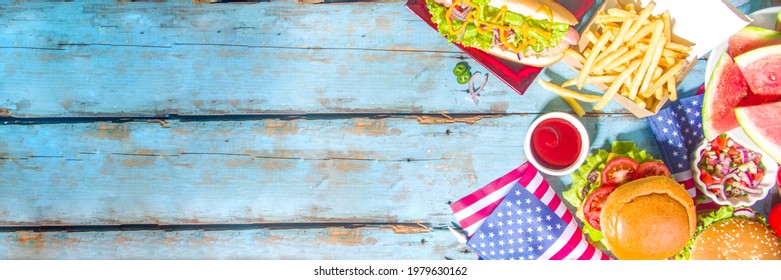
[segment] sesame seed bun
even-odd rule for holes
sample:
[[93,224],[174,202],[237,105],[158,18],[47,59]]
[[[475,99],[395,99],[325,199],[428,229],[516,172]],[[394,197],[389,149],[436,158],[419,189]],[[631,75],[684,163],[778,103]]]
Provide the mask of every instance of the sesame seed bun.
[[681,185],[668,177],[660,176],[654,176],[633,181],[620,186],[608,197],[600,214],[601,226],[604,237],[612,253],[619,259],[667,259],[679,252],[694,235],[696,227],[696,215],[693,200]]
[[690,260],[777,260],[781,259],[781,246],[777,237],[765,226],[759,222],[752,220],[741,218],[730,218],[718,222],[704,229],[696,238],[691,249]]

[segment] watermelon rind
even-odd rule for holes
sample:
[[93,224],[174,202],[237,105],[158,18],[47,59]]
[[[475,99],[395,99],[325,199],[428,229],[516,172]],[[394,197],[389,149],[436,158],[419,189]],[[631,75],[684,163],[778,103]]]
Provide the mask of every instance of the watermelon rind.
[[720,77],[725,74],[724,71],[727,71],[727,65],[732,63],[732,58],[726,53],[722,54],[714,68],[705,90],[704,94],[702,114],[702,119],[703,131],[706,139],[713,139],[725,131],[720,131],[715,127],[715,123],[719,121],[723,121],[723,118],[717,117],[714,116],[714,104],[722,100],[716,100],[720,97],[715,93],[717,93]]
[[781,9],[780,9],[778,14],[777,15],[777,21],[776,30],[780,32],[781,32]]
[[[769,80],[771,84],[758,84],[756,79],[751,79],[753,72],[751,70],[763,72],[761,74],[781,75],[781,73],[772,73],[774,69],[769,69],[752,65],[756,63],[768,63],[768,59],[777,59],[781,54],[781,44],[779,45],[767,46],[750,51],[734,58],[735,64],[737,64],[746,79],[746,81],[752,92],[759,95],[779,95],[781,89],[777,90],[772,83],[775,80],[771,78]],[[780,87],[781,83],[775,83]]]
[[730,56],[735,57],[747,52],[763,47],[772,45],[781,44],[781,33],[775,30],[754,26],[746,26],[738,32],[730,37],[727,51]]
[[[734,110],[739,124],[746,135],[759,147],[767,154],[777,162],[781,163],[781,139],[771,139],[764,131],[772,130],[777,131],[781,130],[781,118],[777,118],[781,111],[781,102],[770,103],[746,107],[739,107]],[[764,112],[756,115],[753,119],[751,114],[758,110],[771,111],[774,113]]]

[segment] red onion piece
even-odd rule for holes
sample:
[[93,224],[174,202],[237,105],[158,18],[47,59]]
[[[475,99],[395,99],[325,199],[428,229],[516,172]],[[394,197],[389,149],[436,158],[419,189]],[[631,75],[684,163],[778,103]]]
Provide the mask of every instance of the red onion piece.
[[737,208],[733,211],[733,215],[747,218],[752,219],[755,217],[755,213],[752,209],[748,208]]
[[719,199],[723,200],[727,200],[727,199],[724,192],[724,186],[721,184],[714,184],[707,187],[708,191],[713,191],[715,190],[719,198]]
[[735,187],[748,193],[755,194],[761,194],[762,192],[762,190],[755,188],[750,188],[742,186],[742,184],[739,184],[735,186]]
[[[477,104],[479,103],[478,97],[479,93],[483,91],[485,85],[486,85],[488,78],[488,74],[483,75],[481,72],[477,71],[471,77],[468,83],[468,91],[473,101]],[[482,81],[480,86],[476,90],[474,87],[474,81],[478,79],[480,78],[478,77],[483,77],[483,81]]]

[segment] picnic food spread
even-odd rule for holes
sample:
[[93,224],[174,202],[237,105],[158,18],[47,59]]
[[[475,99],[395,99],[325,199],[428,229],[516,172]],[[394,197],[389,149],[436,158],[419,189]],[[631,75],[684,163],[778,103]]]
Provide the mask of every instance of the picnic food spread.
[[[697,60],[693,51],[698,42],[679,37],[674,28],[681,11],[655,11],[658,3],[645,1],[628,3],[607,0],[577,34],[570,26],[578,23],[562,6],[552,2],[492,0],[427,0],[427,6],[438,31],[450,41],[484,50],[500,59],[540,66],[552,64],[560,59],[577,73],[576,77],[562,82],[537,79],[539,86],[558,95],[581,117],[587,113],[580,102],[594,103],[592,110],[604,110],[612,99],[639,118],[648,117],[664,159],[655,158],[644,149],[631,142],[614,141],[609,149],[596,149],[571,175],[572,182],[561,195],[573,208],[582,232],[590,244],[618,259],[781,259],[781,204],[775,205],[769,216],[769,223],[751,207],[759,201],[769,201],[778,188],[767,176],[777,177],[781,154],[781,119],[774,117],[781,114],[781,13],[774,10],[772,27],[764,23],[732,29],[738,32],[723,38],[726,47],[712,52],[709,59],[715,62],[703,86],[704,95],[688,97],[680,95],[676,87]],[[546,119],[530,129],[532,141],[523,148],[531,151],[535,166],[560,170],[576,162],[582,145],[578,132],[568,122]],[[588,83],[603,91],[602,95],[581,92]],[[528,63],[530,55],[538,60]]]

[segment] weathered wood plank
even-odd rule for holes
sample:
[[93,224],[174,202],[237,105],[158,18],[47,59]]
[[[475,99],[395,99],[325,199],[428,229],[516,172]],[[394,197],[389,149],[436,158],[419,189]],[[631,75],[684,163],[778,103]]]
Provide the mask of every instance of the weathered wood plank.
[[0,233],[0,259],[78,259],[82,260],[97,259],[265,259],[272,260],[333,259],[338,260],[361,259],[422,260],[462,259],[467,261],[476,259],[475,254],[465,250],[466,246],[458,243],[448,230],[435,229],[427,232],[402,233],[389,227],[334,228],[326,228],[274,230],[270,229],[209,231],[194,230],[178,231],[119,231],[97,232],[38,232],[24,231]]
[[[447,202],[457,199],[507,172],[524,161],[522,143],[528,126],[536,116],[525,115],[482,119],[473,123],[437,123],[455,121],[444,118],[369,119],[279,120],[200,122],[170,122],[164,127],[158,123],[91,123],[24,125],[4,125],[0,137],[0,225],[193,224],[347,222],[424,222],[439,226],[450,224],[452,217]],[[583,118],[595,147],[603,147],[614,139],[633,140],[656,154],[657,149],[646,122],[622,115]],[[550,178],[552,186],[561,190],[569,178]],[[479,117],[459,120],[476,121]]]
[[[377,113],[537,113],[541,111],[570,110],[564,102],[535,84],[522,97],[495,77],[491,77],[477,106],[467,97],[466,86],[457,84],[450,69],[465,57],[398,3],[387,3],[301,6],[291,3],[266,3],[254,5],[215,5],[191,6],[166,3],[133,3],[117,5],[65,3],[50,5],[26,3],[0,7],[0,22],[6,23],[8,37],[0,42],[0,61],[4,61],[4,82],[0,84],[0,106],[16,117],[165,116],[170,115]],[[561,63],[544,71],[540,78],[560,82],[576,74]],[[696,89],[702,82],[703,62],[679,89],[686,92]],[[604,112],[627,112],[614,103]],[[471,59],[467,59],[476,71],[487,72]]]
[[169,47],[180,44],[196,44],[299,48],[334,48],[388,50],[460,52],[457,48],[444,42],[435,31],[406,9],[403,3],[349,3],[326,5],[303,5],[292,2],[261,3],[250,5],[197,5],[190,2],[174,3],[120,3],[100,2],[54,3],[14,2],[0,6],[0,22],[5,23],[4,40],[0,42],[0,46],[52,49],[61,49],[65,46],[90,44],[124,46]]
[[[450,68],[461,60],[458,54],[436,53],[334,50],[276,49],[194,45],[163,48],[72,46],[65,50],[7,49],[0,54],[0,60],[6,61],[4,82],[0,86],[0,94],[8,97],[0,101],[0,108],[7,108],[13,116],[24,117],[158,116],[179,115],[368,113],[534,113],[557,110],[572,111],[561,99],[535,84],[522,97],[495,77],[491,77],[477,105],[468,97],[465,86],[457,84]],[[541,78],[558,82],[574,77],[575,73],[562,64],[545,70]],[[692,92],[701,85],[704,63],[700,63],[680,88],[682,92]],[[604,112],[626,112],[616,104],[611,104]],[[485,69],[473,62],[474,70],[486,73]]]

